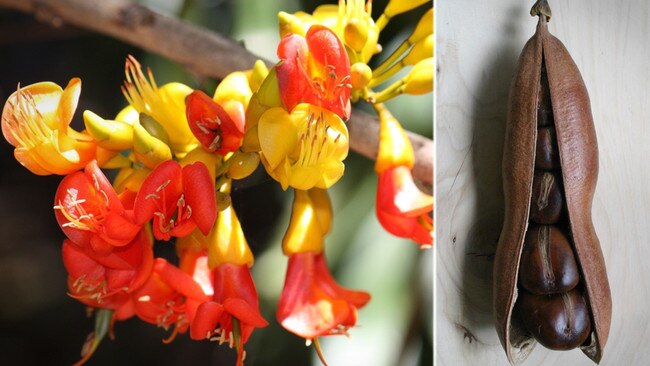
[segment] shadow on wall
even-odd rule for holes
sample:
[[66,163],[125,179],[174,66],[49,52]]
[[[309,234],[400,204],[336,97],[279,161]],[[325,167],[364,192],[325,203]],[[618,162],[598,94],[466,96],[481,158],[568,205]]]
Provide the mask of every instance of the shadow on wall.
[[472,122],[473,130],[471,150],[471,170],[476,189],[476,215],[468,232],[463,265],[462,285],[463,291],[463,318],[468,320],[464,336],[471,342],[475,336],[470,327],[476,330],[493,327],[492,292],[492,276],[494,255],[502,225],[504,210],[501,170],[509,89],[522,46],[518,36],[522,30],[517,21],[526,11],[525,6],[521,4],[509,9],[508,21],[502,25],[502,41],[492,46],[497,48],[496,57],[485,61],[484,78],[480,81],[475,93],[475,104],[472,108]]

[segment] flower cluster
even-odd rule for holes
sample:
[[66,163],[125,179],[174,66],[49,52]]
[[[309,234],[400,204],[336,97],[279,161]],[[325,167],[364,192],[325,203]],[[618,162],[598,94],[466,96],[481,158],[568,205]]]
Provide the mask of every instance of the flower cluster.
[[[237,365],[244,364],[244,346],[255,329],[269,325],[260,312],[257,291],[251,273],[254,259],[236,213],[230,204],[232,181],[248,177],[261,165],[285,190],[291,187],[294,192],[291,220],[281,245],[289,263],[277,310],[277,321],[286,329],[314,344],[322,360],[318,337],[346,333],[357,323],[357,311],[371,299],[369,293],[342,288],[331,275],[325,259],[324,239],[330,230],[333,213],[327,190],[343,176],[350,140],[346,124],[354,101],[365,100],[377,110],[380,123],[380,145],[375,168],[379,176],[377,214],[380,223],[391,233],[431,247],[433,198],[418,189],[410,173],[415,161],[409,138],[382,102],[400,94],[419,94],[432,90],[432,9],[427,12],[409,38],[374,71],[367,64],[380,49],[378,35],[390,18],[428,2],[391,0],[376,23],[371,16],[371,2],[352,0],[320,7],[313,13],[279,14],[282,39],[278,47],[278,64],[270,70],[259,60],[251,70],[233,72],[221,81],[212,97],[179,82],[158,86],[150,69],[145,73],[135,58],[127,57],[122,91],[129,105],[110,120],[87,110],[83,112],[84,130],[79,132],[69,128],[81,91],[81,81],[74,77],[64,89],[49,81],[21,87],[9,97],[2,113],[2,131],[6,140],[15,147],[15,159],[36,175],[64,175],[54,197],[54,213],[66,237],[61,248],[71,296],[95,311],[95,330],[85,346],[81,363],[87,360],[116,322],[134,317],[171,331],[168,341],[185,332],[194,340],[208,340],[226,343],[237,351]],[[174,242],[178,261],[156,257],[155,241]],[[406,66],[414,66],[406,76],[377,93],[372,89]],[[101,169],[117,171],[112,183]]]

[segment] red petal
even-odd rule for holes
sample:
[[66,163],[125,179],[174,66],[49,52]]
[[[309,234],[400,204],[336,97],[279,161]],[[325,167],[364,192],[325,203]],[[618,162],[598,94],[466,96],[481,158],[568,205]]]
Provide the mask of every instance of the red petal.
[[386,230],[396,236],[410,239],[422,245],[430,245],[434,242],[430,230],[432,219],[429,214],[433,209],[433,198],[421,192],[414,183],[409,167],[399,166],[388,169],[379,175],[376,212],[379,221]]
[[199,285],[194,281],[192,277],[175,266],[163,260],[158,259],[155,264],[155,270],[159,275],[163,281],[176,291],[184,295],[184,296],[196,299],[203,299],[207,300],[207,297]]
[[[187,97],[186,104],[186,113],[189,126],[193,134],[201,143],[204,148],[211,152],[217,152],[222,155],[235,150],[239,147],[239,144],[233,149],[227,151],[223,148],[224,142],[234,134],[239,134],[239,141],[243,136],[243,132],[238,129],[226,111],[217,103],[211,98],[201,91],[196,90]],[[217,144],[213,144],[217,138],[219,139]]]
[[[333,67],[332,71],[337,75],[337,80],[350,74],[350,65],[347,53],[343,45],[336,34],[328,28],[320,25],[313,25],[308,31],[305,38],[308,45],[311,56],[321,65]],[[349,97],[349,88],[348,95]]]
[[142,225],[152,217],[155,212],[162,212],[169,218],[176,208],[176,203],[182,192],[181,172],[181,168],[180,164],[172,160],[168,160],[158,165],[149,175],[143,183],[136,197],[134,205],[134,216],[137,224]]
[[64,240],[62,250],[63,264],[70,276],[76,279],[82,276],[91,279],[98,279],[103,277],[105,272],[104,268],[91,258],[84,253],[81,249],[76,246],[69,240]]
[[88,179],[95,189],[102,192],[97,193],[109,201],[104,203],[110,210],[114,210],[120,213],[124,210],[124,208],[113,187],[108,180],[99,167],[96,160],[92,160],[85,168],[84,172]]
[[74,201],[81,199],[85,199],[83,206],[85,210],[94,214],[98,214],[96,198],[93,187],[89,183],[83,172],[76,172],[65,176],[60,183],[55,194],[54,205],[63,207],[62,209],[55,209],[55,216],[58,223],[61,227],[66,236],[80,246],[84,246],[88,245],[94,233],[90,231],[77,229],[68,225],[69,221],[62,212],[63,209],[77,216],[82,214],[75,208]]
[[187,205],[192,209],[190,218],[199,228],[205,236],[209,233],[216,219],[217,214],[216,195],[214,183],[206,166],[201,162],[197,162],[183,167],[183,189]]
[[387,169],[379,175],[377,202],[381,209],[391,214],[414,217],[432,212],[433,208],[433,197],[422,192],[415,184],[413,180],[411,170],[406,166],[398,166]]
[[279,322],[288,330],[304,338],[311,339],[324,335],[335,334],[336,328],[340,325],[349,327],[355,325],[357,304],[362,307],[368,300],[370,295],[360,291],[352,291],[343,289],[335,283],[324,263],[323,255],[310,252],[293,254],[289,259],[289,263],[284,286],[280,299],[276,316]]
[[207,339],[212,333],[216,326],[218,321],[222,314],[223,310],[223,306],[215,302],[209,301],[202,304],[198,307],[194,318],[190,327],[190,338],[197,340]]
[[122,215],[118,214],[117,212],[111,211],[106,216],[103,225],[104,239],[112,245],[117,246],[124,246],[130,242],[140,230],[141,225],[137,225]]
[[307,59],[309,56],[309,51],[306,40],[300,36],[295,34],[291,34],[286,36],[279,42],[277,55],[282,60],[276,67],[279,88],[283,103],[289,113],[295,106],[303,101],[303,98],[311,93],[310,76],[306,73],[307,65]]
[[268,325],[268,323],[261,315],[258,308],[239,298],[229,298],[224,301],[223,306],[225,310],[243,323],[256,327],[264,327]]
[[362,291],[350,290],[339,285],[331,275],[326,262],[325,257],[323,252],[322,252],[314,257],[314,269],[316,273],[315,277],[320,287],[331,296],[339,298],[342,298],[351,303],[358,308],[363,307],[370,299],[370,295],[366,292]]

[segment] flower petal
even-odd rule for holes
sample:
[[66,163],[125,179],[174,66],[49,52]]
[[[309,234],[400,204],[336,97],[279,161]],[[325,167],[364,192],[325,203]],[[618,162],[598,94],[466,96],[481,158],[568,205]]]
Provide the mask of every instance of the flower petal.
[[206,166],[201,162],[197,162],[183,167],[182,172],[183,190],[186,202],[191,209],[191,219],[198,227],[205,236],[209,233],[216,220],[217,211],[215,185]]

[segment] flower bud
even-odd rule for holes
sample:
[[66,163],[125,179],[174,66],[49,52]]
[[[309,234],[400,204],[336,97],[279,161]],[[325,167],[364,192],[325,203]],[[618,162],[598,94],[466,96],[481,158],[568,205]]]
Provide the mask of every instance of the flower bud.
[[295,15],[291,14],[282,11],[278,13],[279,22],[280,36],[281,38],[289,34],[299,34],[304,36],[306,32],[308,27],[306,27],[300,18]]
[[152,136],[168,145],[169,143],[169,136],[163,126],[157,121],[152,117],[144,113],[139,113],[139,124]]
[[420,41],[415,44],[409,53],[401,62],[405,65],[414,65],[425,58],[429,58],[433,57],[434,39],[433,34],[430,34]]
[[362,89],[366,87],[370,82],[372,78],[372,72],[368,65],[361,62],[357,62],[351,66],[350,83],[354,89]]
[[412,44],[416,43],[423,39],[427,36],[433,33],[433,10],[432,8],[423,15],[410,36],[409,35],[408,42]]
[[99,146],[106,149],[113,150],[122,150],[131,149],[133,142],[133,129],[131,125],[125,122],[110,120],[106,120],[91,111],[87,110],[83,112],[83,118],[87,133],[95,139]]
[[434,67],[433,56],[417,63],[405,78],[405,83],[403,87],[403,92],[408,94],[417,95],[431,92],[433,88],[433,77]]
[[390,0],[383,12],[389,17],[392,17],[399,14],[406,12],[430,1],[428,0]]
[[242,179],[247,177],[253,173],[259,164],[260,161],[259,154],[254,152],[250,153],[245,153],[237,150],[231,158],[231,164],[228,170],[228,176],[233,179]]
[[144,164],[148,168],[152,169],[162,162],[173,159],[170,147],[159,139],[151,135],[144,127],[139,124],[133,126],[134,133],[133,146],[137,160]]
[[248,81],[252,92],[257,92],[266,77],[269,73],[269,70],[265,63],[261,60],[257,60],[254,65],[253,69],[251,69]]

